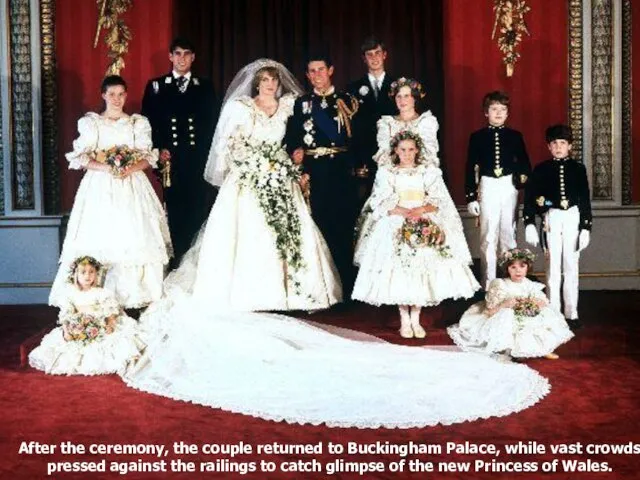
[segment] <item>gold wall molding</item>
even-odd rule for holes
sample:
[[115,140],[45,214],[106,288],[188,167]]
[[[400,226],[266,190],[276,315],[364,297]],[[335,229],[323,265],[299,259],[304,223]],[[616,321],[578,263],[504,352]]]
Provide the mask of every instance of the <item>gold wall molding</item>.
[[94,48],[96,48],[102,29],[106,30],[104,40],[108,48],[108,55],[110,62],[105,75],[119,75],[121,70],[125,67],[124,56],[128,51],[128,44],[132,37],[131,33],[129,29],[121,18],[132,5],[132,0],[97,0],[97,5],[99,10],[98,22],[94,42]]
[[9,0],[10,20],[9,26],[10,70],[11,125],[12,129],[11,143],[13,174],[12,182],[13,210],[34,210],[35,204],[33,134],[31,58],[30,11],[30,0]]
[[495,18],[492,33],[492,39],[497,38],[498,49],[503,53],[503,63],[505,64],[507,77],[511,77],[514,72],[515,65],[520,56],[518,49],[524,34],[530,35],[524,17],[531,9],[526,3],[526,0],[494,0],[494,9]]
[[55,0],[40,0],[41,57],[42,101],[42,120],[43,124],[42,136],[44,203],[45,213],[51,215],[60,213],[60,180],[58,160],[57,95],[57,75],[55,49]]
[[592,36],[592,46],[591,50],[592,60],[592,177],[592,193],[594,200],[613,200],[613,162],[612,107],[614,59],[613,16],[613,7],[612,0],[592,0]]
[[632,29],[632,15],[631,0],[623,0],[622,3],[622,160],[621,181],[622,205],[628,205],[632,204],[633,169],[632,140],[633,136],[632,131]]
[[568,50],[569,60],[569,110],[568,114],[569,122],[573,135],[573,145],[572,150],[575,157],[583,159],[583,0],[569,0],[568,4],[569,14],[569,46]]

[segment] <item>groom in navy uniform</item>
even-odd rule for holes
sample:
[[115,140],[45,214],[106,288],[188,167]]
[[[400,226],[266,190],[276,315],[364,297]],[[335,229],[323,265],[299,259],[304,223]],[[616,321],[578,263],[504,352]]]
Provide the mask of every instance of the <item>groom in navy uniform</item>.
[[194,75],[190,69],[196,56],[194,46],[185,38],[175,38],[170,46],[169,55],[173,68],[170,73],[150,80],[146,86],[142,103],[142,113],[151,122],[154,147],[160,150],[161,163],[170,160],[170,186],[164,185],[164,196],[167,208],[169,226],[174,248],[176,266],[189,247],[193,238],[208,215],[209,200],[212,196],[210,188],[203,178],[203,174],[212,140],[216,113],[213,88],[209,80]]
[[385,64],[387,53],[384,43],[375,37],[368,37],[361,46],[362,57],[368,71],[363,77],[349,84],[347,91],[359,100],[359,108],[358,115],[354,118],[353,153],[356,159],[356,171],[363,188],[360,196],[362,201],[369,196],[377,168],[376,164],[372,159],[378,148],[376,137],[377,133],[377,121],[384,115],[393,115],[397,113],[395,102],[389,95],[390,87],[393,79],[385,70]]
[[348,298],[354,277],[352,253],[353,233],[356,212],[355,189],[353,180],[354,160],[349,149],[352,132],[352,119],[358,109],[358,101],[349,94],[335,90],[331,80],[334,70],[331,60],[325,55],[309,56],[306,75],[313,88],[312,92],[303,95],[295,101],[293,116],[288,120],[285,141],[288,150],[296,163],[302,163],[304,172],[308,176],[310,188],[310,202],[312,217],[326,240],[341,277],[346,298]]

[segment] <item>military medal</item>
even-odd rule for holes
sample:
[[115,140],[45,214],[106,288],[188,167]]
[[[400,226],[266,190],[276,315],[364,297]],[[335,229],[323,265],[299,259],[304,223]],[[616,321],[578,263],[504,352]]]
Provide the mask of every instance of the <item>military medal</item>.
[[320,103],[321,108],[326,109],[328,106],[328,104],[326,100],[326,97],[322,97],[321,105]]
[[500,167],[496,167],[494,170],[494,175],[495,173],[496,177],[501,177],[503,173],[503,169]]
[[569,206],[569,201],[567,199],[563,199],[560,203],[561,207],[566,210]]

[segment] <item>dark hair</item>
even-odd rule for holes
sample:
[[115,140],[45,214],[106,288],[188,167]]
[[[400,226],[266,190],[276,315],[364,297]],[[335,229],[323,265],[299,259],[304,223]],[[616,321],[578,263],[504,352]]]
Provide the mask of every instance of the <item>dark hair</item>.
[[363,55],[370,50],[375,50],[379,46],[383,51],[387,51],[384,43],[374,36],[371,36],[366,38],[363,42],[361,46],[361,52]]
[[566,140],[570,145],[573,139],[572,134],[571,128],[569,126],[562,124],[556,124],[558,125],[553,125],[547,128],[545,134],[546,143],[549,144],[555,140]]
[[256,73],[252,81],[251,87],[252,95],[258,94],[258,87],[263,77],[263,74],[268,74],[273,78],[277,79],[280,84],[281,81],[280,74],[277,68],[273,66],[266,66],[259,69]]
[[416,112],[420,113],[422,110],[422,100],[426,95],[421,84],[416,80],[411,78],[401,77],[390,84],[389,97],[395,100],[395,98],[401,88],[406,86],[410,88],[411,94],[414,99]]
[[306,63],[306,70],[308,71],[309,64],[314,61],[323,61],[328,68],[332,67],[333,63],[329,55],[324,52],[312,52],[307,56]]
[[187,39],[183,37],[175,37],[172,41],[169,47],[169,53],[173,53],[177,48],[183,48],[181,49],[192,51],[190,52],[195,53],[195,48],[193,43]]
[[532,273],[533,261],[522,258],[514,258],[508,261],[501,264],[499,268],[501,273],[502,278],[509,278],[508,268],[516,262],[520,262],[524,263],[527,267],[527,276]]
[[127,91],[127,84],[121,76],[117,75],[107,75],[103,80],[101,84],[101,92],[102,94],[106,93],[107,89],[110,87],[119,85],[124,87],[125,91]]
[[506,106],[508,109],[510,104],[510,99],[507,93],[503,91],[496,90],[488,93],[484,96],[482,103],[484,113],[487,113],[490,106],[494,104],[500,104]]

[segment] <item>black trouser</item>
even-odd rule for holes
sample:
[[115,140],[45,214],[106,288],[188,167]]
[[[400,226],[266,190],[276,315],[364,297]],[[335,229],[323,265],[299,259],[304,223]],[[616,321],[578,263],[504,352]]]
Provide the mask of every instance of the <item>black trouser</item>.
[[173,265],[177,266],[184,255],[190,247],[195,236],[206,219],[210,207],[211,189],[202,177],[172,176],[172,186],[164,190],[165,199],[167,210],[169,227],[174,249],[174,258]]
[[316,158],[305,156],[305,171],[310,174],[311,190],[311,195],[310,199],[312,216],[327,243],[342,280],[345,300],[350,294],[354,279],[353,254],[353,232],[355,221],[355,210],[357,205],[353,177],[345,154],[339,154],[332,158],[325,156]]

